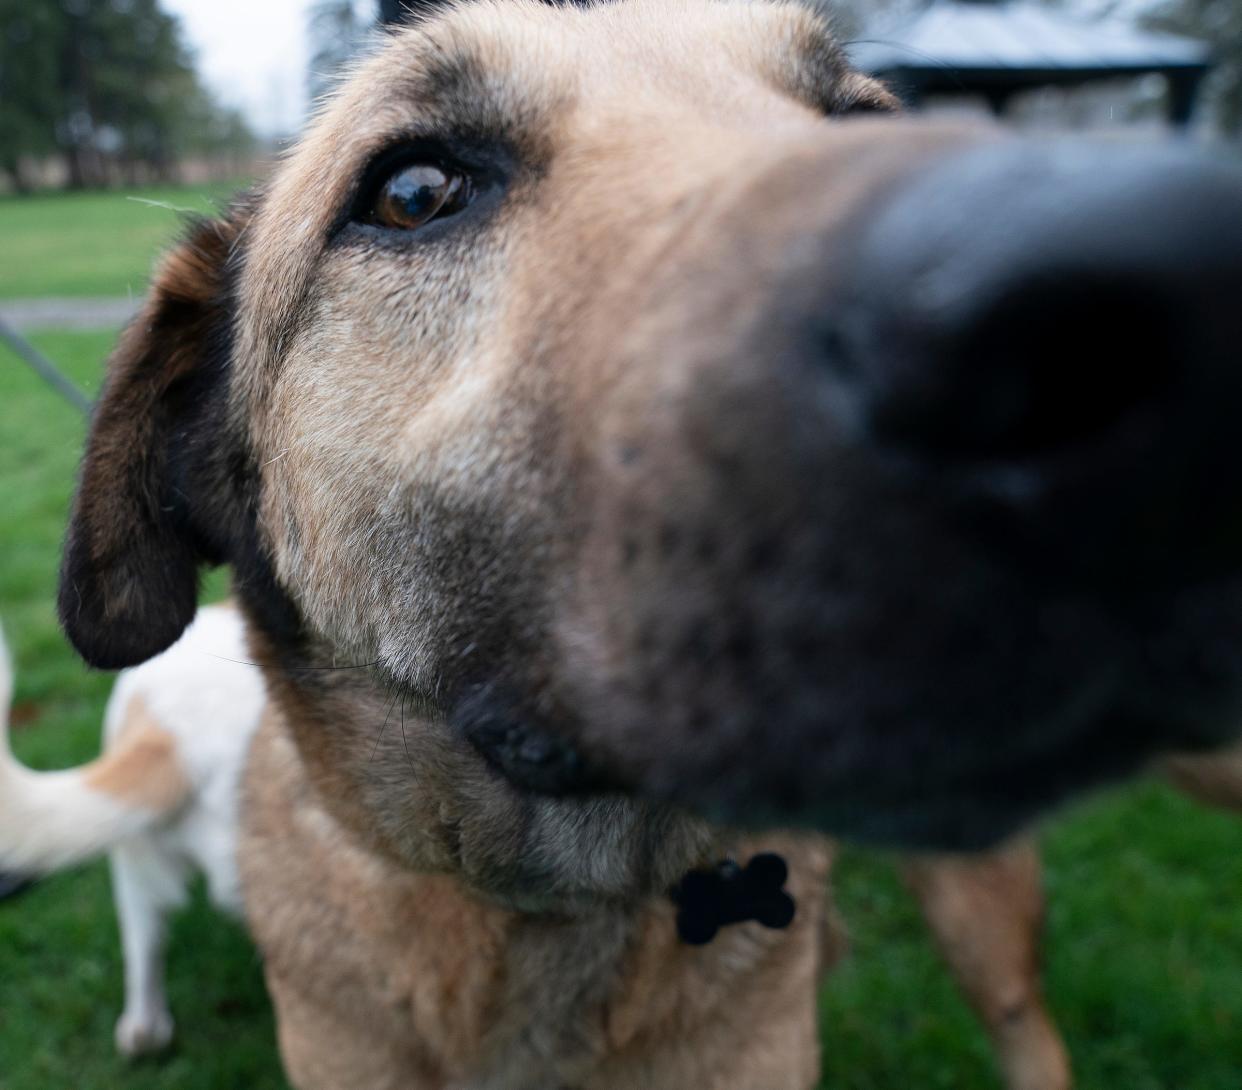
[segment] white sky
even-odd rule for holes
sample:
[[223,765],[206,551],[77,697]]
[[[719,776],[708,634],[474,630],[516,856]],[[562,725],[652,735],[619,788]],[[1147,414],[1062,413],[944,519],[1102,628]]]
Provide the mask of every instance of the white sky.
[[201,75],[221,101],[241,109],[255,130],[266,137],[295,133],[306,112],[306,71],[309,50],[306,31],[307,13],[312,0],[161,0],[162,8],[180,17],[185,39],[194,52]]

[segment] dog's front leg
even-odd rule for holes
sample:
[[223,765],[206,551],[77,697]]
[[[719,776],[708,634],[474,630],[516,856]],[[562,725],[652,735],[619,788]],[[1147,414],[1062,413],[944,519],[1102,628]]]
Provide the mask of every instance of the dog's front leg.
[[165,993],[164,958],[167,913],[185,901],[186,876],[183,869],[146,839],[141,838],[114,849],[110,858],[114,898],[121,932],[125,977],[125,1000],[123,1012],[115,1027],[116,1048],[125,1055],[136,1056],[160,1051],[171,1042],[174,1024]]
[[1242,746],[1220,752],[1195,755],[1184,755],[1167,758],[1162,764],[1162,768],[1172,784],[1182,792],[1207,805],[1223,809],[1242,812]]
[[961,989],[982,1020],[995,1046],[1008,1090],[1067,1090],[1072,1081],[1068,1057],[1060,1036],[1044,1004],[1041,985],[1040,946],[1044,913],[1040,859],[1035,841],[1024,838],[984,855],[911,857],[902,862],[903,877],[918,899],[939,947]]

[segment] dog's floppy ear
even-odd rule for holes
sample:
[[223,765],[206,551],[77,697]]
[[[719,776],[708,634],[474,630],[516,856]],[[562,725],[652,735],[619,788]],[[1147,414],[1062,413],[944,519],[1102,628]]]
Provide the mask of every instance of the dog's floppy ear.
[[228,508],[237,502],[229,479],[238,469],[229,466],[226,401],[231,349],[232,291],[239,239],[249,212],[240,204],[223,220],[198,221],[159,266],[142,310],[125,332],[109,362],[106,380],[94,413],[64,549],[58,603],[61,622],[71,642],[90,665],[110,670],[142,662],[173,644],[195,614],[200,564],[224,560]]

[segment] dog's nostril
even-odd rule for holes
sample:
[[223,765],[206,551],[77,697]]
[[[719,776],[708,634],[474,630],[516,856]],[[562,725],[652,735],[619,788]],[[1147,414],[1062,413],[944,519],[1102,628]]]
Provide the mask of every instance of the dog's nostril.
[[1123,423],[1167,398],[1177,385],[1179,355],[1186,347],[1173,306],[1154,290],[1117,279],[1045,272],[1032,283],[1014,287],[982,306],[955,329],[938,380],[914,389],[912,397],[895,396],[873,407],[872,422],[878,432],[947,457],[1012,460],[1032,459],[1110,436]]

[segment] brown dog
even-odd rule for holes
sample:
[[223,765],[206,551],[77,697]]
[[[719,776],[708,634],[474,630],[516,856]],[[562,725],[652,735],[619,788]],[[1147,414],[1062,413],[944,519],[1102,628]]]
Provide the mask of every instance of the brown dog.
[[[690,868],[755,851],[687,815],[596,793],[558,799],[511,783],[497,764],[527,762],[551,780],[567,758],[510,727],[500,684],[471,684],[463,700],[492,703],[498,743],[484,754],[437,708],[452,695],[446,665],[481,683],[478,664],[536,649],[545,580],[567,594],[599,593],[590,583],[559,586],[587,467],[579,447],[595,429],[603,382],[617,382],[588,316],[621,241],[641,224],[617,202],[656,162],[626,143],[647,124],[645,107],[600,96],[598,112],[575,103],[574,83],[591,70],[587,35],[563,14],[514,3],[482,4],[401,36],[358,75],[260,197],[239,205],[225,222],[202,224],[160,267],[145,309],[118,347],[94,424],[67,552],[64,617],[81,646],[98,663],[140,659],[176,635],[192,608],[197,563],[228,559],[275,704],[254,741],[245,774],[240,856],[246,915],[264,958],[288,1074],[298,1088],[811,1087],[818,1076],[816,989],[826,957],[826,849],[812,841],[764,838],[788,860],[797,916],[785,931],[742,922],[699,949],[679,940],[670,891]],[[805,39],[839,67],[817,23],[796,10],[739,10],[687,4],[681,39],[707,34],[737,56],[749,86]],[[637,291],[645,265],[682,234],[672,221],[639,241],[615,290]],[[819,125],[817,107],[777,71],[771,98],[793,127]],[[460,249],[444,231],[470,184],[480,235]],[[887,105],[883,91],[834,67],[840,102]],[[464,183],[443,164],[451,153],[477,163],[493,139],[504,153]],[[670,114],[659,143],[679,159],[697,119]],[[666,217],[700,186],[697,169],[658,194]],[[624,36],[647,38],[655,6],[638,4]],[[622,49],[617,58],[637,86],[652,67]],[[504,199],[487,171],[505,169],[511,190]],[[572,138],[557,174],[546,157]],[[726,134],[700,133],[705,158]],[[709,65],[694,101],[717,86]]]
[[[819,19],[791,3],[630,0],[573,11],[520,0],[477,0],[413,27],[360,68],[261,192],[194,232],[161,266],[145,307],[116,352],[93,425],[66,547],[60,614],[79,651],[100,667],[135,663],[170,645],[193,616],[199,567],[228,562],[273,701],[244,773],[241,861],[247,915],[266,962],[287,1067],[297,1087],[805,1088],[816,1080],[815,983],[823,957],[823,849],[786,843],[799,914],[786,932],[740,923],[700,950],[678,942],[668,890],[691,868],[749,848],[683,812],[610,794],[617,786],[913,844],[991,840],[1060,794],[1131,765],[1163,738],[1126,727],[1130,750],[1111,745],[1116,698],[1148,634],[1213,632],[1226,598],[1153,597],[1136,631],[1117,632],[1110,606],[1047,593],[1027,572],[1031,518],[1057,531],[1036,553],[1089,573],[1110,541],[1061,557],[1065,519],[1096,500],[1101,467],[1159,457],[1182,426],[1113,439],[1114,411],[1093,394],[1065,429],[1038,404],[1015,421],[1023,455],[1101,431],[1086,454],[1040,463],[1033,507],[975,531],[975,504],[999,477],[958,476],[934,488],[902,452],[953,416],[957,389],[993,379],[949,368],[950,386],[915,382],[915,428],[899,352],[859,380],[854,342],[874,340],[866,322],[833,328],[827,301],[864,318],[905,283],[889,252],[923,260],[903,239],[908,216],[968,179],[990,191],[1020,175],[1080,197],[1107,254],[1146,210],[1148,176],[1180,207],[1208,206],[1235,178],[1144,158],[1121,164],[1127,200],[1098,192],[1097,163],[1024,150],[986,132],[844,116],[891,110],[889,94],[850,70]],[[1191,241],[1205,279],[1234,257],[1228,207],[1206,241],[1174,216],[1158,219],[1160,263]],[[1031,240],[1083,242],[1075,221],[1049,233],[1044,210],[1020,207],[1018,244],[978,255],[1038,281],[1046,269],[1015,260]],[[1142,695],[1182,710],[1191,673],[1173,649]],[[956,436],[990,457],[996,403],[987,397]],[[1227,704],[1240,688],[1227,670],[1206,686],[1196,663],[1194,695]],[[1167,714],[1180,734],[1216,738],[1216,720]],[[1187,473],[1215,455],[1216,429],[1202,427]],[[1215,339],[1206,338],[1207,382],[1220,402]],[[998,738],[998,709],[1023,711]],[[1134,521],[1124,501],[1107,533]],[[935,276],[911,299],[937,299]]]

